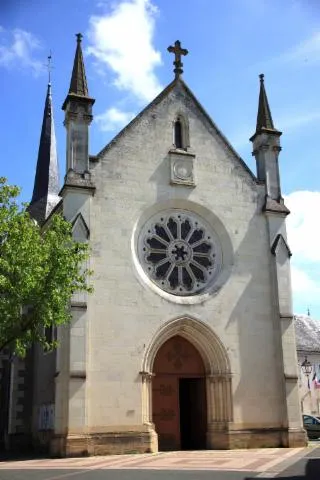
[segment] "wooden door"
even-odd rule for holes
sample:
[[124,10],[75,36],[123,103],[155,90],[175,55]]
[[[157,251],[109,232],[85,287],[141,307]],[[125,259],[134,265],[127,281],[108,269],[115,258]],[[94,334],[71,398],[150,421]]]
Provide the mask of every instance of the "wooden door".
[[182,436],[181,431],[180,398],[179,394],[180,384],[180,380],[189,378],[196,381],[191,382],[183,388],[190,390],[190,403],[182,404],[189,410],[189,414],[192,418],[192,426],[188,426],[199,436],[196,430],[199,422],[203,425],[202,413],[207,408],[202,405],[206,403],[205,394],[205,382],[204,384],[205,371],[203,361],[197,349],[187,340],[179,336],[175,336],[165,342],[159,350],[156,356],[153,368],[154,375],[152,386],[152,416],[156,431],[158,435],[159,451],[172,450],[179,450],[184,447],[181,442]]
[[166,375],[158,374],[153,380],[153,387],[152,391],[153,399],[153,421],[155,424],[158,435],[159,449],[161,451],[174,450],[180,450],[180,435],[179,394],[178,390],[179,386],[176,376],[172,375]]

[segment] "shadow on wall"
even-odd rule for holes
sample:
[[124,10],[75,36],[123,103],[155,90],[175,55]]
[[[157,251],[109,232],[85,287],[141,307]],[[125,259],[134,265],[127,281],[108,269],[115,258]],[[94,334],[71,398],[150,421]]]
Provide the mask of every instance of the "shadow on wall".
[[[234,406],[236,406],[244,424],[255,422],[251,419],[261,419],[261,423],[282,426],[284,413],[277,407],[282,402],[284,394],[280,376],[275,373],[278,369],[282,370],[280,344],[275,342],[275,338],[272,302],[268,305],[265,299],[269,295],[268,288],[272,286],[272,280],[270,276],[270,263],[271,255],[267,235],[267,224],[257,215],[251,218],[245,235],[235,253],[233,276],[239,276],[239,282],[243,281],[243,290],[234,307],[225,330],[233,330],[236,323],[239,342],[239,356],[240,368],[246,375],[250,374],[251,386],[250,391],[244,375],[235,389],[234,394]],[[273,405],[264,419],[261,415],[261,406],[260,401],[270,396],[271,392],[275,392],[269,400]],[[270,427],[270,445],[264,446],[275,446],[272,430]],[[242,398],[247,398],[247,402],[243,402]],[[252,447],[256,441],[252,438]],[[270,368],[275,360],[273,370]],[[248,271],[248,261],[251,266]],[[255,254],[256,260],[251,259]],[[260,238],[256,238],[259,231]],[[258,211],[260,206],[256,206]],[[281,443],[279,435],[279,444]]]
[[[299,475],[291,474],[292,469],[293,471],[294,466],[289,468],[280,474],[273,477],[267,477],[271,480],[275,480],[280,478],[284,480],[319,480],[320,476],[320,459],[316,458],[317,459],[309,459],[306,464],[305,470],[305,474]],[[257,477],[247,477],[243,480],[253,480]]]

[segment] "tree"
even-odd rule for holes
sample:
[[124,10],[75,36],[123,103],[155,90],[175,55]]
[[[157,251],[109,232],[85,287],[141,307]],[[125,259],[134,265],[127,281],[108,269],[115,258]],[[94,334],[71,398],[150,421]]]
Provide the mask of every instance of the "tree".
[[66,324],[71,320],[70,305],[70,299],[75,292],[82,291],[91,292],[91,287],[87,284],[88,271],[85,267],[89,252],[88,244],[76,242],[72,238],[72,225],[63,218],[61,214],[54,214],[42,229],[30,216],[25,205],[19,206],[16,200],[21,190],[17,187],[8,185],[5,178],[0,178],[0,353],[5,347],[9,347],[20,356],[24,356],[27,349],[34,342],[38,342],[46,349],[56,348],[56,342],[47,340],[45,334],[45,328]]

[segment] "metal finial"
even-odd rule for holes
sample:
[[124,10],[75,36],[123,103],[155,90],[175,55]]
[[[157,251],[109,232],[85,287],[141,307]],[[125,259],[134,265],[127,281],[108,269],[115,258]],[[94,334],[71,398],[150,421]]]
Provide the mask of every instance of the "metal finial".
[[259,74],[260,82],[263,83],[264,81],[264,74],[262,73],[263,74]]
[[175,77],[175,78],[179,78],[179,77],[183,72],[183,64],[181,60],[181,55],[187,55],[189,50],[181,48],[181,43],[178,39],[173,46],[169,46],[167,50],[171,53],[174,53],[175,57],[175,59],[173,63],[175,67],[174,69]]
[[83,36],[81,33],[77,33],[76,35],[77,39],[77,43],[81,43]]
[[48,84],[50,87],[51,83],[51,73],[54,68],[52,64],[52,54],[51,49],[47,58],[47,63],[45,65],[48,71]]
[[51,72],[53,68],[52,63],[52,54],[50,49],[50,52],[47,58],[48,60],[47,66],[48,72],[48,83],[51,84]]

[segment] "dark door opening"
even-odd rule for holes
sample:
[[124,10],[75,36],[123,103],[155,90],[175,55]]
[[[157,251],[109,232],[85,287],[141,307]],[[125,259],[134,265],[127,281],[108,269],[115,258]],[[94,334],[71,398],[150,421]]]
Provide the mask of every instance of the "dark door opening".
[[206,397],[205,378],[179,378],[179,399],[180,421],[180,432],[181,450],[200,450],[206,448],[206,434],[207,424],[206,401]]

